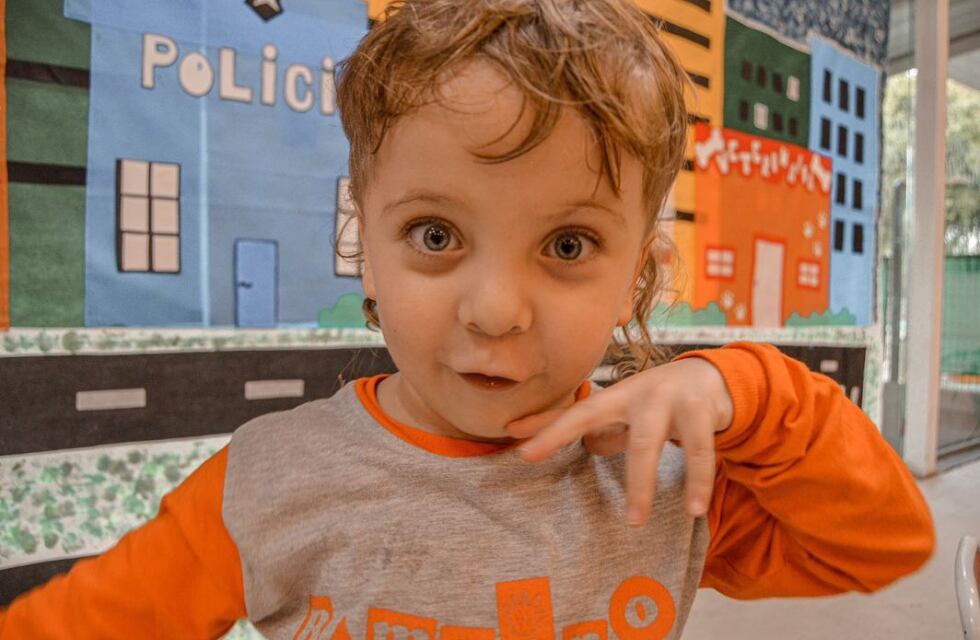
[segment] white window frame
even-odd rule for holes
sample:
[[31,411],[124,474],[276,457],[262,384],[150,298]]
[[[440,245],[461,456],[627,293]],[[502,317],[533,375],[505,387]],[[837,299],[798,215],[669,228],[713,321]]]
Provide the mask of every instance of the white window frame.
[[707,247],[705,254],[705,273],[707,278],[718,279],[730,279],[734,278],[735,257],[735,250],[727,247]]
[[180,191],[181,169],[178,163],[119,158],[116,165],[117,241],[117,268],[122,273],[180,274],[181,269],[181,232]]
[[811,289],[820,289],[821,267],[819,262],[804,260],[800,260],[798,268],[797,281],[798,286]]

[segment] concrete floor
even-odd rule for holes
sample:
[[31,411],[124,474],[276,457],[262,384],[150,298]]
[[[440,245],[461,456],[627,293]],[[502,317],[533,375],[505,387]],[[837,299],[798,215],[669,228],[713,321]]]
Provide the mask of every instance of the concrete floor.
[[729,599],[712,590],[701,590],[696,598],[684,635],[684,640],[824,640],[830,638],[845,640],[947,640],[963,637],[953,586],[953,562],[960,537],[967,534],[980,537],[980,462],[973,462],[920,482],[920,486],[931,507],[937,530],[937,549],[931,561],[918,572],[871,596],[857,594],[814,599],[770,600],[743,602]]

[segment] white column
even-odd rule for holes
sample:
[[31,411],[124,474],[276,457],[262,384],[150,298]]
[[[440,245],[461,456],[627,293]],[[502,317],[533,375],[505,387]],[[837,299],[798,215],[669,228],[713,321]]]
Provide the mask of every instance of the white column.
[[904,458],[912,472],[920,476],[932,475],[936,469],[939,421],[940,350],[941,346],[945,205],[946,107],[946,88],[948,50],[949,0],[914,0],[916,84],[912,233],[909,259],[906,392]]

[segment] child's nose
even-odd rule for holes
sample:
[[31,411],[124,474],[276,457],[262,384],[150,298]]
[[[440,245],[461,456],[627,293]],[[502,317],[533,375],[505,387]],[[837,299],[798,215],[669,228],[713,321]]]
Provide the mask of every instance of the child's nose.
[[460,321],[467,329],[493,337],[522,333],[530,327],[532,320],[532,305],[526,294],[524,278],[497,265],[483,269],[475,270],[474,277],[470,279],[462,294],[458,312]]

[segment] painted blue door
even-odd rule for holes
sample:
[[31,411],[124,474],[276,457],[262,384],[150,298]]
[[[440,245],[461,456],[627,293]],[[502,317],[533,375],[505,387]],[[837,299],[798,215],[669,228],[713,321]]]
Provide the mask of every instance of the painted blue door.
[[235,247],[236,325],[242,327],[271,327],[277,325],[277,259],[277,242],[268,240],[236,240]]

